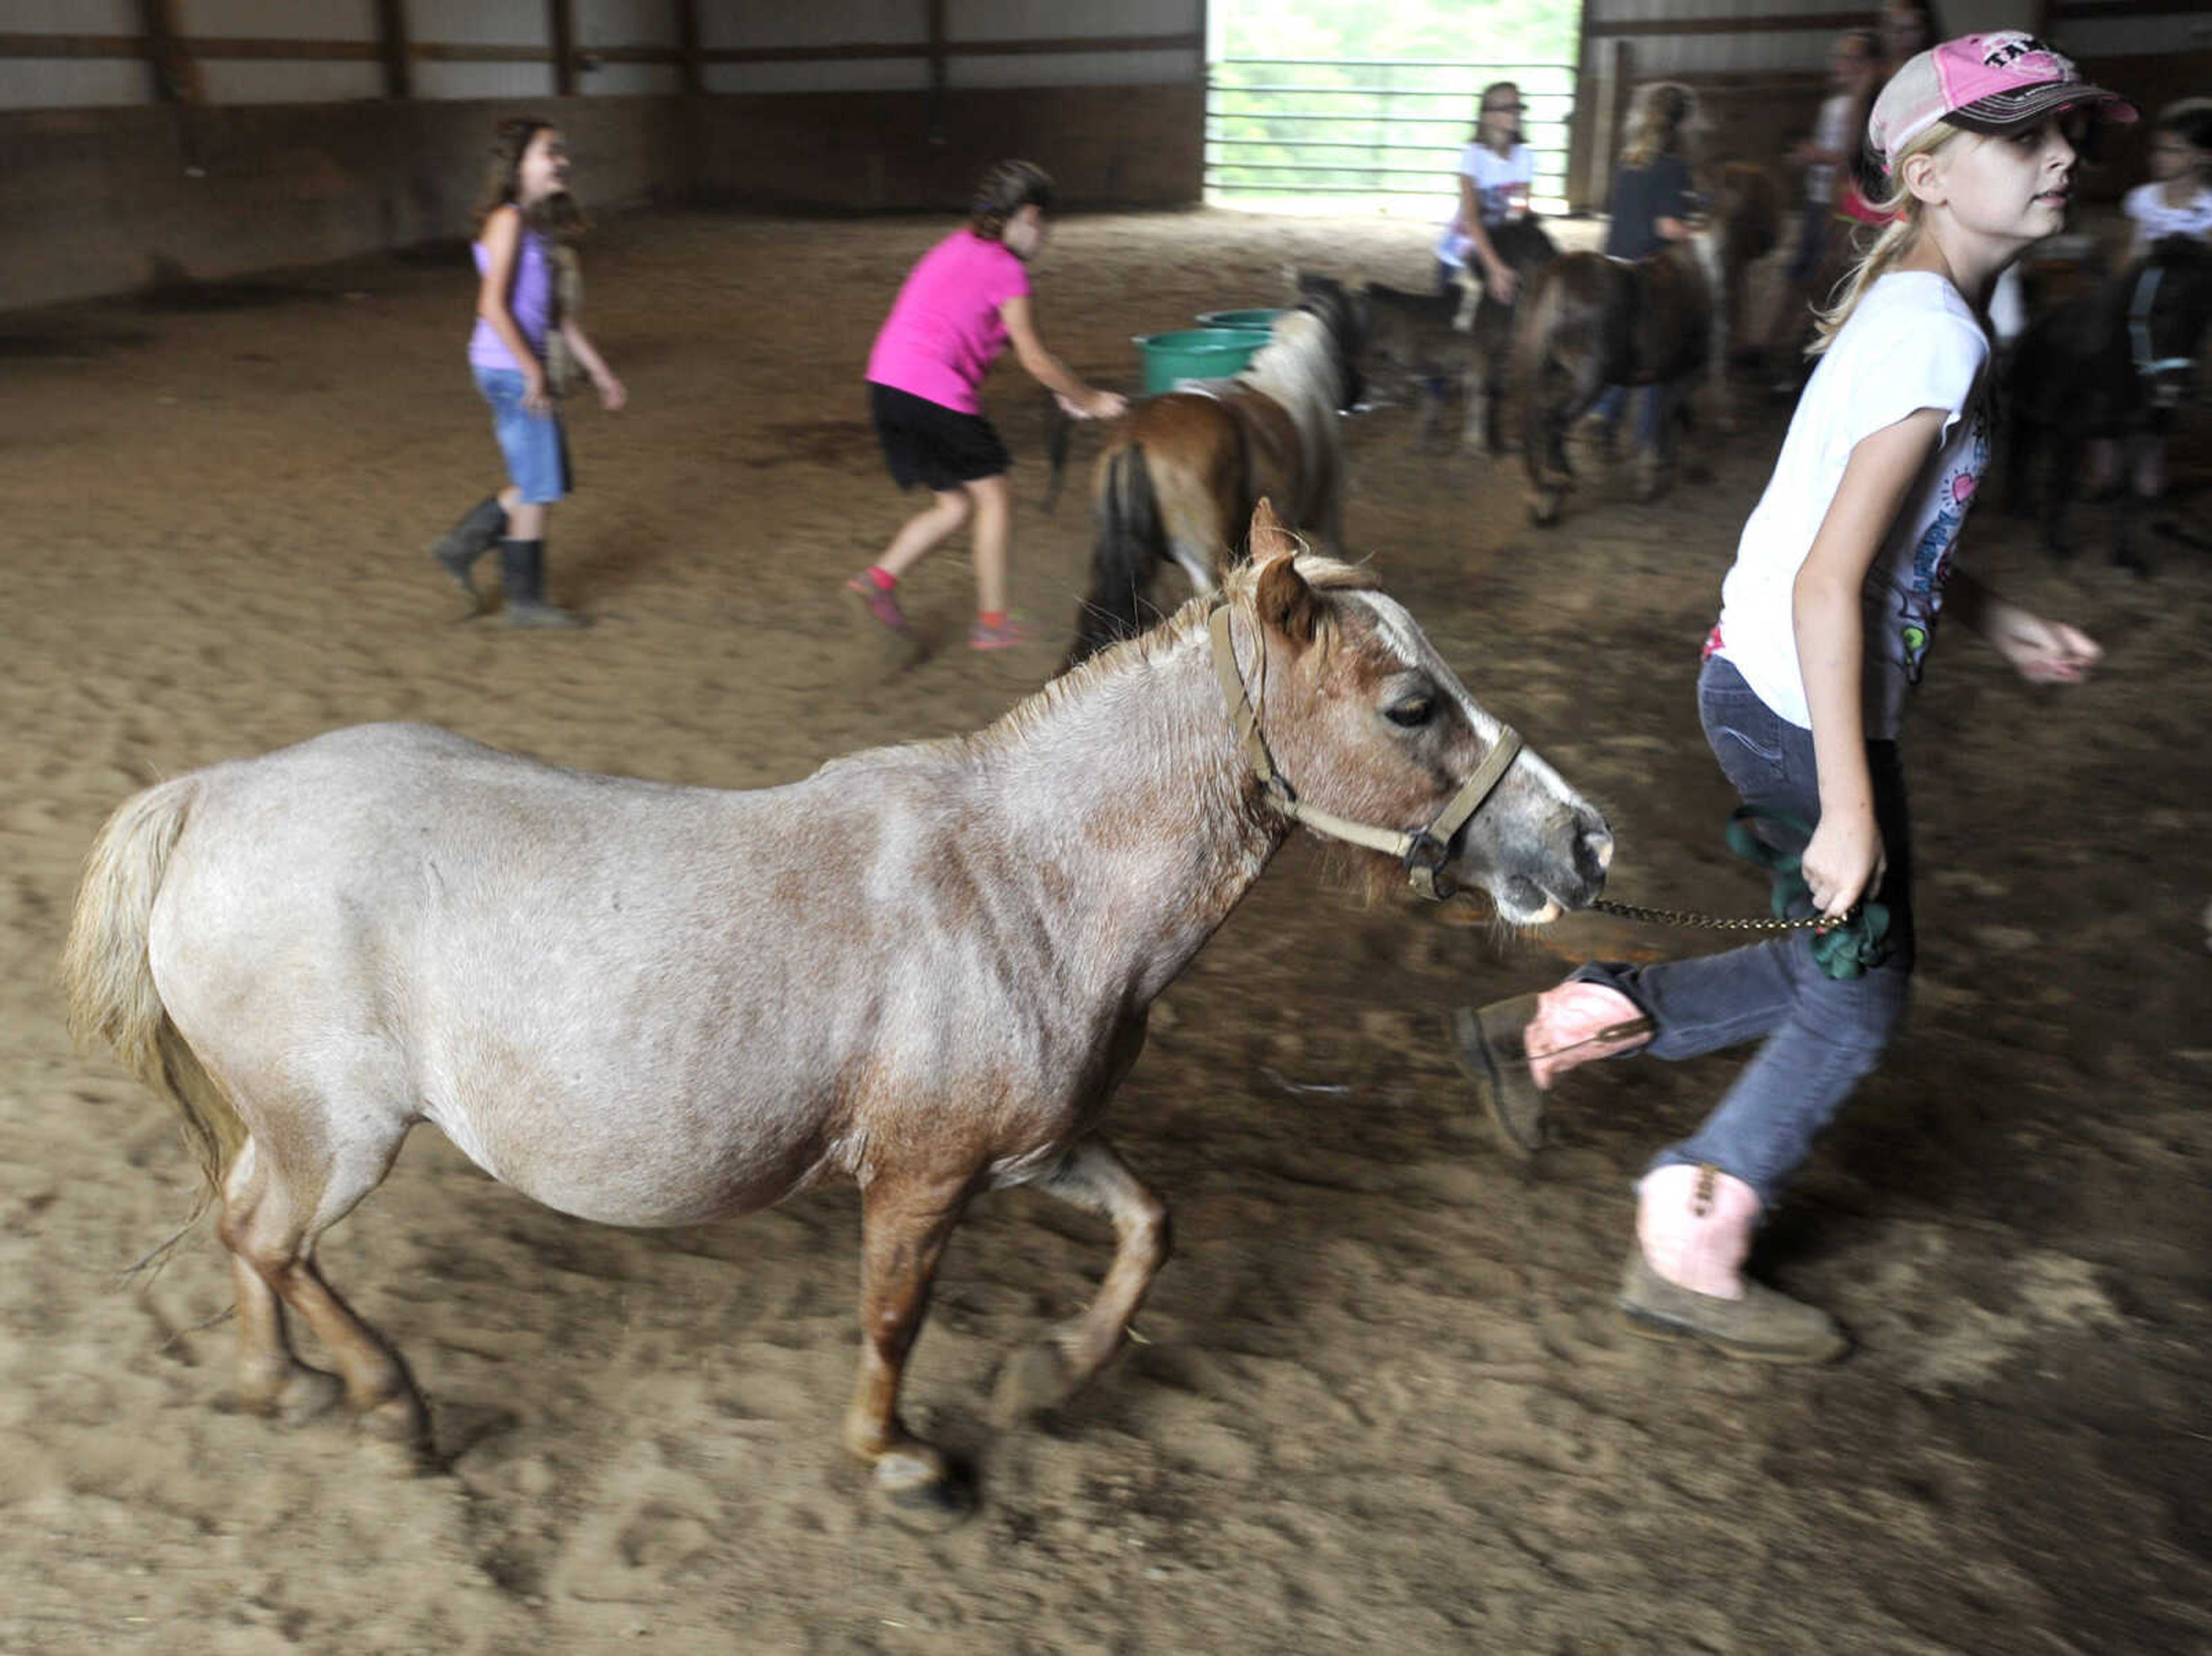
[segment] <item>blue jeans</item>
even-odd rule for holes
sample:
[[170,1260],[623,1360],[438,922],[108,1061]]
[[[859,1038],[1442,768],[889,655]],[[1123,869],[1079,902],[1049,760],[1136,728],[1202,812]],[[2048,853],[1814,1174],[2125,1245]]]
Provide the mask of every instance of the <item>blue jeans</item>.
[[[1655,1034],[1640,1052],[1668,1060],[1690,1058],[1755,1040],[1764,1043],[1694,1134],[1662,1150],[1650,1165],[1710,1164],[1748,1183],[1769,1207],[1860,1079],[1874,1067],[1906,1010],[1914,954],[1909,822],[1904,779],[1894,741],[1875,741],[1866,745],[1887,867],[1878,895],[1890,909],[1893,950],[1883,964],[1854,980],[1832,980],[1814,962],[1808,932],[1801,931],[1723,953],[1642,968],[1594,961],[1572,975],[1624,992],[1652,1020]],[[1745,803],[1817,822],[1819,801],[1813,736],[1775,715],[1724,658],[1707,660],[1698,686],[1701,723],[1723,771]],[[1761,834],[1781,850],[1802,851],[1804,837],[1765,823]],[[1813,912],[1808,901],[1792,911],[1793,918]]]
[[[1638,451],[1651,450],[1658,446],[1665,388],[1654,385],[1639,388],[1634,443]],[[1608,428],[1618,427],[1631,387],[1607,386],[1593,406],[1593,410]]]
[[536,415],[522,407],[526,382],[520,371],[476,366],[473,370],[478,387],[492,410],[494,431],[506,463],[510,481],[520,489],[523,505],[549,505],[559,502],[571,486],[571,475],[562,424],[556,410]]

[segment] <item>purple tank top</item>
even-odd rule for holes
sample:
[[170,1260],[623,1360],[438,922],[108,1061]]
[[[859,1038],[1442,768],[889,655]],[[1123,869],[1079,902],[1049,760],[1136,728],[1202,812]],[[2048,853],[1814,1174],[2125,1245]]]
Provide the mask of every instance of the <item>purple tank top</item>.
[[[508,308],[525,338],[541,361],[544,355],[544,341],[551,313],[553,295],[552,264],[546,242],[538,234],[526,228],[520,238],[517,264],[508,296]],[[520,371],[520,367],[488,320],[479,315],[469,342],[468,360],[473,367]],[[471,243],[471,252],[480,277],[489,266],[489,252],[481,243]]]

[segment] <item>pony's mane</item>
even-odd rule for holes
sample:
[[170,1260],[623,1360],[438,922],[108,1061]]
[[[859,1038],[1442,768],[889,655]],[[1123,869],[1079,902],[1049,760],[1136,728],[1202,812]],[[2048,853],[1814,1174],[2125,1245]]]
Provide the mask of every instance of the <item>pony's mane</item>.
[[[1097,652],[1028,696],[982,730],[914,745],[936,748],[966,757],[1017,744],[1051,721],[1066,703],[1086,695],[1102,681],[1133,672],[1145,664],[1167,656],[1206,627],[1216,595],[1199,594],[1188,599],[1153,627]],[[1381,582],[1369,567],[1301,550],[1296,556],[1296,568],[1312,590],[1320,594],[1381,590]],[[1249,611],[1255,604],[1261,566],[1247,562],[1227,572],[1221,594],[1231,605]],[[1324,605],[1322,627],[1333,635],[1334,604]]]

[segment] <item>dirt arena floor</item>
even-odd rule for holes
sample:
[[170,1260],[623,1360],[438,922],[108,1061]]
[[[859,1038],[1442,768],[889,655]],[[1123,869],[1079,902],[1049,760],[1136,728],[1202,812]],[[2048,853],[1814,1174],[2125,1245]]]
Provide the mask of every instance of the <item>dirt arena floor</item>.
[[[1434,1034],[1443,1009],[1542,984],[1565,957],[1705,945],[1586,917],[1511,943],[1473,910],[1357,906],[1296,843],[1166,998],[1116,1112],[1118,1143],[1175,1210],[1179,1246],[1123,1358],[1092,1391],[1042,1426],[1004,1433],[987,1416],[996,1366],[1085,1297],[1109,1257],[1105,1229],[1038,1198],[987,1197],[957,1236],[911,1377],[912,1416],[975,1466],[982,1502],[964,1527],[925,1538],[895,1525],[836,1443],[855,1352],[856,1199],[839,1189],[707,1229],[635,1234],[572,1222],[491,1182],[428,1131],[321,1253],[329,1275],[405,1352],[433,1402],[441,1472],[403,1477],[335,1422],[286,1432],[231,1409],[228,1274],[204,1231],[148,1287],[114,1279],[187,1210],[194,1176],[167,1110],[106,1062],[71,1055],[53,976],[79,861],[104,815],[147,780],[366,719],[425,719],[572,766],[738,788],[798,779],[830,755],[988,722],[1039,682],[1054,647],[970,658],[965,552],[924,566],[912,600],[943,649],[893,676],[837,591],[908,509],[880,472],[858,378],[879,313],[942,221],[803,221],[669,214],[611,221],[587,255],[592,326],[634,396],[626,414],[572,413],[583,489],[554,519],[554,588],[598,622],[574,637],[464,624],[424,546],[495,479],[494,449],[460,357],[471,282],[452,258],[380,260],[193,297],[0,317],[0,1652],[865,1652],[2143,1653],[2212,1650],[2212,1234],[2207,928],[2210,567],[2166,542],[2154,582],[2042,559],[2027,524],[1984,512],[1966,555],[2003,589],[2079,622],[2109,647],[2109,670],[2073,693],[2027,688],[1963,632],[1941,649],[1912,731],[1925,955],[1911,1026],[1765,1235],[1761,1267],[1843,1318],[1861,1346],[1835,1369],[1771,1372],[1641,1342],[1615,1326],[1611,1302],[1643,1159],[1698,1119],[1737,1060],[1585,1071],[1559,1094],[1557,1145],[1526,1173],[1490,1148]],[[1729,796],[1696,731],[1692,681],[1721,574],[1782,433],[1783,414],[1756,401],[1746,431],[1695,441],[1716,477],[1645,508],[1590,470],[1558,531],[1528,529],[1511,465],[1419,451],[1403,411],[1352,422],[1349,535],[1484,698],[1607,809],[1620,841],[1613,895],[1746,913],[1764,889],[1720,845]],[[1072,219],[1038,273],[1045,333],[1086,375],[1130,385],[1133,334],[1279,297],[1285,262],[1420,282],[1422,227],[1194,214]],[[1060,641],[1088,549],[1080,498],[1043,517],[1041,399],[1007,367],[989,401],[1018,455],[1017,599]],[[2202,525],[2211,445],[2199,409],[2177,452],[2179,504]]]

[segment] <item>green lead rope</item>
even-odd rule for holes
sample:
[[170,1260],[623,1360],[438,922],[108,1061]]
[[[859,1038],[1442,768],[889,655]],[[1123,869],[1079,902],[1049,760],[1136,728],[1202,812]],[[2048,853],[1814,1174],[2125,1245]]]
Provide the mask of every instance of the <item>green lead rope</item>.
[[[1802,853],[1782,852],[1759,837],[1753,824],[1765,820],[1810,840],[1812,826],[1788,812],[1745,805],[1731,812],[1726,841],[1733,852],[1770,873],[1772,882],[1771,908],[1777,919],[1789,919],[1792,907],[1811,902],[1810,889],[1801,870]],[[1856,906],[1843,920],[1814,930],[1810,941],[1813,956],[1825,975],[1834,980],[1853,980],[1881,963],[1891,953],[1889,909],[1881,902],[1868,900]]]

